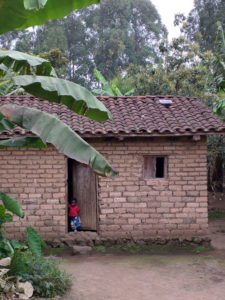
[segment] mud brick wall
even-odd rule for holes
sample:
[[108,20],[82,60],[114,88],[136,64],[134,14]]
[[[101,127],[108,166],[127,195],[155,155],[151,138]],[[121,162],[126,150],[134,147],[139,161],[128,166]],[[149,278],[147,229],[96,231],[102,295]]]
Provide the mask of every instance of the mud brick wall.
[[23,150],[14,148],[0,149],[0,190],[19,200],[25,212],[24,220],[14,216],[14,222],[7,224],[8,238],[23,238],[26,226],[33,226],[40,234],[43,238],[53,238],[65,234],[67,220],[65,215],[66,209],[66,174],[66,158],[60,154],[52,147],[45,149],[37,149]]
[[[201,137],[201,141],[195,142],[190,137],[173,140],[164,138],[151,139],[148,141],[139,141],[137,140],[120,142],[96,143],[93,145],[101,151],[119,171],[119,175],[112,180],[107,178],[99,177],[98,187],[99,223],[99,234],[104,237],[121,238],[151,238],[160,237],[165,238],[199,236],[206,234],[208,226],[207,201],[207,182],[206,141],[205,137]],[[143,176],[144,160],[145,155],[168,156],[168,175],[166,179],[154,179],[144,180]]]
[[[98,214],[97,234],[99,238],[110,238],[114,239],[121,238],[132,239],[171,238],[189,236],[202,236],[206,233],[208,225],[207,210],[207,180],[206,157],[206,139],[202,136],[200,141],[193,142],[191,137],[174,139],[164,138],[154,138],[142,140],[134,139],[122,141],[104,141],[96,139],[90,143],[98,150],[117,168],[120,174],[113,179],[98,176],[97,200]],[[52,147],[45,149],[37,149],[27,150],[11,148],[0,150],[0,190],[11,195],[20,201],[25,211],[24,220],[14,217],[14,222],[8,224],[8,238],[23,238],[26,227],[30,225],[37,229],[44,239],[62,238],[67,236],[67,159]],[[145,180],[143,177],[144,155],[168,156],[168,176],[164,179],[153,179]]]

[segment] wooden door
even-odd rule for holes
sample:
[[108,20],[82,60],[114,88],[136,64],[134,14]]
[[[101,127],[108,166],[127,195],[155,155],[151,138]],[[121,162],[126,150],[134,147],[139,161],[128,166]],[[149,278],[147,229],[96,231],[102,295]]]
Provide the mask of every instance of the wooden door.
[[73,196],[76,197],[80,211],[79,215],[81,219],[82,225],[82,229],[87,230],[97,230],[97,207],[96,180],[96,176],[90,167],[86,167],[79,163],[75,161],[73,161],[72,171],[73,175]]

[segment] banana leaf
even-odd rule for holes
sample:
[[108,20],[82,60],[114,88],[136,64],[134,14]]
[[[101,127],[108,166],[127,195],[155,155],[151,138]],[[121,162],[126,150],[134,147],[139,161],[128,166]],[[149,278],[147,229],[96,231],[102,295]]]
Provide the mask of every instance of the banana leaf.
[[6,73],[8,70],[8,69],[4,64],[0,63],[0,77],[3,77]]
[[109,96],[107,92],[101,89],[93,89],[92,92],[93,94],[103,96]]
[[24,53],[16,51],[10,50],[0,50],[0,64],[2,64],[8,68],[12,67],[11,68],[11,70],[15,72],[19,72],[23,74],[32,74],[32,68],[35,68],[35,75],[52,76],[57,77],[56,73],[50,62],[42,58]]
[[0,113],[0,133],[5,130],[9,129],[10,130],[14,128],[15,126],[15,124],[11,122]]
[[123,96],[123,95],[119,89],[115,84],[112,84],[112,89],[114,93],[114,95],[119,96]]
[[24,5],[25,9],[31,10],[34,9],[40,9],[44,7],[47,2],[47,0],[24,0]]
[[24,213],[20,204],[17,200],[2,192],[0,192],[0,199],[1,199],[3,203],[5,208],[11,212],[22,218],[24,217]]
[[0,150],[1,148],[10,147],[18,147],[35,148],[47,148],[47,145],[43,143],[43,142],[40,138],[36,137],[16,137],[18,138],[13,138],[4,140],[0,140]]
[[222,115],[224,110],[225,110],[225,98],[223,99],[222,99],[219,101],[215,103],[214,104],[213,110],[215,114],[219,115],[220,116]]
[[106,176],[109,175],[115,176],[117,172],[105,159],[105,158],[92,147],[78,135],[68,126],[61,121],[53,115],[46,113],[36,109],[10,104],[0,106],[0,112],[12,122],[33,133],[40,137],[44,143],[50,143],[54,145],[58,151],[73,159],[90,166],[96,173]]
[[81,86],[75,83],[62,79],[50,77],[40,76],[36,76],[23,75],[12,78],[15,85],[21,86],[29,93],[37,97],[48,100],[49,102],[53,102],[65,104],[69,109],[81,115],[84,115],[89,118],[93,120],[100,121],[104,121],[108,119],[113,119],[112,115],[106,107],[93,95],[88,90]]
[[104,91],[106,92],[108,96],[114,96],[114,93],[111,88],[108,82],[100,72],[96,69],[94,69],[94,73],[96,77],[103,86]]
[[18,29],[24,29],[31,26],[44,24],[47,20],[62,18],[74,10],[94,4],[99,3],[99,0],[49,0],[46,1],[42,0],[34,1],[36,0],[0,0],[0,34],[13,30]]

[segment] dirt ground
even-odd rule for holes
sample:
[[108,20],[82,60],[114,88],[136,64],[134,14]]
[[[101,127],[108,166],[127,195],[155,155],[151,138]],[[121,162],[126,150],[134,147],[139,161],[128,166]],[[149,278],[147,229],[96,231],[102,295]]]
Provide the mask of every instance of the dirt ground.
[[209,222],[209,229],[212,240],[212,244],[215,249],[207,252],[193,253],[189,252],[180,254],[166,253],[161,255],[155,254],[150,255],[126,254],[104,254],[96,253],[89,256],[68,256],[64,257],[61,267],[73,276],[73,286],[69,293],[62,298],[62,300],[167,300],[221,300],[225,299],[225,218],[221,219],[213,220]]
[[61,299],[66,300],[147,300],[192,300],[214,300],[225,299],[225,252],[210,252],[206,254],[169,255],[130,255],[96,254],[89,256],[77,256],[66,258],[60,266],[73,276],[73,286],[70,292]]

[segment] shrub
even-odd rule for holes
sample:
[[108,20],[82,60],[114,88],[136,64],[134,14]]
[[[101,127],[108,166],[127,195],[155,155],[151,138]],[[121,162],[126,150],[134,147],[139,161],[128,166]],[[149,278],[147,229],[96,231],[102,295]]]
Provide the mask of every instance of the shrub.
[[65,272],[59,269],[59,262],[52,257],[46,259],[46,258],[34,256],[29,250],[24,252],[19,250],[14,256],[11,263],[10,270],[10,275],[17,276],[21,276],[23,281],[30,281],[34,288],[34,296],[43,297],[55,297],[58,295],[62,295],[70,288],[72,283],[69,275]]

